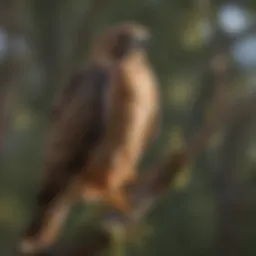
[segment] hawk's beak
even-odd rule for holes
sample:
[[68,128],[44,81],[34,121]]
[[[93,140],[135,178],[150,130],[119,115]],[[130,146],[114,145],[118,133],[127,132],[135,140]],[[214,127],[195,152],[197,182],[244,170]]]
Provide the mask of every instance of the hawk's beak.
[[144,49],[148,49],[151,43],[151,36],[149,35],[144,35],[142,36],[137,38],[135,44],[136,42],[136,46],[139,48]]

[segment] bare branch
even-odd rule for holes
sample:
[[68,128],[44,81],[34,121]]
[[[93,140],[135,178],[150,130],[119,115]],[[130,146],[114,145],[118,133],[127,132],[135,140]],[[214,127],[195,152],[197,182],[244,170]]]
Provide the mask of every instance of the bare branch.
[[[132,192],[132,197],[137,200],[134,205],[133,216],[137,223],[151,208],[156,202],[169,188],[174,181],[177,174],[181,171],[183,167],[191,161],[195,161],[199,154],[205,147],[213,134],[228,123],[238,123],[241,118],[249,117],[256,114],[256,93],[239,100],[229,106],[216,116],[213,120],[202,127],[198,134],[187,143],[187,147],[183,150],[170,155],[158,167],[146,174]],[[110,245],[111,236],[106,228],[105,223],[108,222],[108,216],[114,213],[106,213],[105,217],[102,220],[102,229],[97,230],[94,236],[93,241],[88,244],[83,243],[85,246],[68,250],[61,248],[51,252],[49,255],[71,255],[75,253],[75,255],[98,255]],[[122,218],[116,219],[121,225],[125,226],[127,223],[122,220]]]

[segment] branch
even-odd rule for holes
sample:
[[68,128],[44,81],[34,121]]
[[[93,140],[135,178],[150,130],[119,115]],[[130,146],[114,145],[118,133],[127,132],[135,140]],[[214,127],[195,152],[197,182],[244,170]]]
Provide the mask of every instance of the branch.
[[[187,147],[178,152],[175,152],[170,155],[156,168],[144,176],[133,190],[131,195],[134,200],[133,218],[136,222],[142,219],[160,198],[169,190],[170,184],[172,185],[178,173],[182,170],[184,166],[196,160],[201,151],[205,148],[209,140],[214,133],[227,124],[237,122],[242,118],[249,117],[255,114],[256,110],[256,93],[239,100],[227,107],[215,116],[212,121],[205,124],[196,136],[187,142]],[[72,249],[62,248],[57,248],[48,255],[73,255],[71,254],[88,256],[99,255],[110,245],[111,239],[111,235],[106,227],[109,220],[109,217],[114,213],[110,212],[105,214],[102,220],[102,228],[96,231],[88,245],[83,242],[83,247],[77,247]],[[126,223],[123,219],[117,217],[116,220],[120,225],[129,227],[130,223]],[[87,241],[88,237],[84,240]]]
[[249,139],[252,117],[247,115],[232,124],[229,128],[225,139],[219,154],[220,162],[215,171],[214,178],[215,188],[214,186],[216,200],[218,209],[218,222],[219,220],[218,234],[216,246],[216,254],[221,255],[244,255],[241,243],[241,225],[245,218],[244,213],[246,210],[246,205],[242,202],[245,189],[243,182],[239,181],[244,164],[246,148],[248,144],[248,139]]

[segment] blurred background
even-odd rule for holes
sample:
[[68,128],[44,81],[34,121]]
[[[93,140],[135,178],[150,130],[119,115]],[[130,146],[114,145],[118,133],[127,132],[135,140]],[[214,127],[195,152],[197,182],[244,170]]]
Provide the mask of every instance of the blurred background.
[[[177,148],[199,131],[201,126],[229,102],[238,97],[256,92],[256,2],[252,0],[229,1],[224,0],[73,0],[0,0],[0,256],[12,255],[17,239],[31,216],[36,192],[39,184],[41,163],[41,150],[52,100],[57,88],[64,84],[71,73],[85,62],[92,37],[106,27],[125,20],[135,20],[151,28],[154,39],[149,55],[150,59],[159,79],[160,84],[163,122],[160,137],[147,154],[142,165],[142,169],[147,169],[167,152]],[[153,233],[139,248],[129,245],[122,248],[129,255],[164,255],[187,256],[230,255],[252,256],[256,255],[256,136],[254,122],[245,122],[226,126],[213,136],[207,147],[194,164],[177,177],[174,190],[159,203],[146,219],[153,229]],[[61,238],[70,241],[85,224],[91,220],[91,213],[80,206],[73,210]]]

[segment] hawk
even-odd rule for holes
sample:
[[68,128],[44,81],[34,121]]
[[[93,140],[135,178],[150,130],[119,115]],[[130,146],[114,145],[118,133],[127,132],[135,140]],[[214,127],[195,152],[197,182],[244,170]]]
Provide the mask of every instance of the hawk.
[[157,80],[148,60],[146,48],[150,40],[150,32],[143,26],[134,22],[126,22],[109,28],[96,38],[93,44],[89,61],[87,65],[73,76],[61,94],[57,95],[57,99],[52,111],[48,137],[46,142],[45,151],[43,177],[41,188],[37,196],[36,213],[21,242],[21,252],[34,252],[52,244],[55,240],[72,203],[81,198],[88,201],[99,200],[104,201],[115,208],[125,213],[129,211],[129,201],[124,188],[130,183],[136,181],[136,170],[140,159],[148,144],[155,136],[158,124],[159,101],[158,96]]

